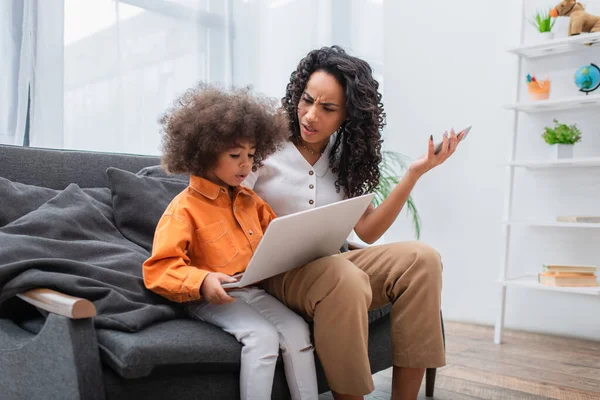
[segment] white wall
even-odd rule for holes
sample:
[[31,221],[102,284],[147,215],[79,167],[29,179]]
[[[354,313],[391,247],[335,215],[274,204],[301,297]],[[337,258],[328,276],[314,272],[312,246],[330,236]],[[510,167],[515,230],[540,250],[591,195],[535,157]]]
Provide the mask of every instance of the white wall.
[[262,0],[251,2],[237,0],[233,7],[233,24],[235,28],[233,43],[233,81],[238,86],[251,85],[256,91],[279,99],[285,95],[285,91],[290,75],[295,69],[299,60],[312,50],[329,44],[331,40],[331,0],[305,0],[297,2],[270,0]]
[[[444,164],[423,177],[413,192],[423,223],[422,239],[442,252],[444,264],[443,311],[447,319],[493,325],[499,306],[500,287],[495,282],[503,265],[502,226],[507,173],[504,164],[508,160],[512,127],[512,113],[503,109],[503,105],[514,101],[516,58],[505,52],[505,48],[518,44],[520,27],[520,1],[432,0],[421,2],[401,0],[385,2],[384,100],[388,116],[386,145],[415,158],[425,151],[430,133],[440,138],[444,129],[472,124],[473,130],[454,156]],[[505,327],[600,339],[600,298],[508,288]],[[514,212],[516,216],[553,218],[557,214],[600,213],[600,188],[596,169],[560,172],[519,173]],[[600,237],[598,230],[568,230],[514,229],[512,242],[511,273],[537,273],[545,261],[600,264],[600,254],[596,245]],[[600,156],[600,112],[580,112],[545,114],[523,120],[519,134],[519,158],[547,159],[547,147],[540,137],[543,127],[557,117],[569,123],[577,122],[584,131],[585,141],[577,147],[576,155]],[[526,72],[532,71],[542,76],[549,72],[554,79],[565,78],[567,84],[557,84],[553,96],[578,94],[571,82],[575,67],[591,62],[600,62],[600,48],[578,58],[558,57],[548,62],[528,63]],[[386,241],[411,239],[413,231],[404,212],[386,235]],[[600,1],[588,1],[590,11],[600,13]],[[528,10],[548,4],[542,1],[529,1]],[[559,31],[566,30],[566,20],[556,26]],[[533,38],[531,28],[527,26],[528,40]]]
[[335,44],[340,45],[352,54],[366,59],[374,67],[376,78],[382,81],[383,29],[382,0],[301,0],[297,1],[275,0],[262,0],[250,2],[242,0],[236,0],[233,4],[233,80],[236,85],[252,85],[256,91],[278,98],[283,97],[292,72],[296,69],[298,62],[312,50]]

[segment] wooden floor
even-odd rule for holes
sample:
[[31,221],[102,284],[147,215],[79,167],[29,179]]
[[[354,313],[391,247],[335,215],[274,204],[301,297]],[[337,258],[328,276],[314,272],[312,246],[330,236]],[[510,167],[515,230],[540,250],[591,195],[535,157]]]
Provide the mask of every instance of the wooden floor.
[[[563,400],[600,400],[600,342],[573,339],[514,331],[505,330],[502,345],[494,345],[493,340],[493,328],[467,324],[446,322],[447,365],[437,371],[434,399],[445,400],[487,399],[502,400],[558,399]],[[373,400],[390,400],[391,369],[377,373],[374,377],[376,390],[364,399]],[[331,393],[320,395],[319,400],[332,400]],[[419,400],[426,400],[423,382]]]

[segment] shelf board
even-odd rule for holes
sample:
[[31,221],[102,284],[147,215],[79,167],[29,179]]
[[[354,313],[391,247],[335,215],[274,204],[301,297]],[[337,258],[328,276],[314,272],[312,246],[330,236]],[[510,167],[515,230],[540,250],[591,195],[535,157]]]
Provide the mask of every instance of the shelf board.
[[535,101],[531,101],[520,103],[506,105],[505,108],[518,111],[533,113],[567,110],[594,107],[600,107],[600,95],[583,95],[582,95],[557,99],[552,99]]
[[[528,58],[534,58],[550,56],[567,53],[585,51],[589,49],[596,48],[600,43],[600,33],[591,33],[589,34],[584,34],[563,38],[554,39],[538,43],[522,45],[510,48],[506,51]],[[592,46],[587,46],[587,44],[596,44]]]
[[581,228],[596,229],[600,229],[600,223],[594,223],[572,222],[544,221],[530,220],[511,220],[505,223],[512,226],[519,226],[542,227],[565,228]]
[[536,169],[554,168],[585,167],[600,167],[600,157],[595,157],[593,158],[580,158],[552,160],[519,161],[515,161],[507,164],[510,166],[527,168]]
[[600,296],[600,286],[592,287],[566,287],[550,286],[539,283],[536,275],[527,275],[519,277],[507,279],[498,282],[504,286],[511,287],[517,287],[540,290],[570,293],[589,295],[595,295]]

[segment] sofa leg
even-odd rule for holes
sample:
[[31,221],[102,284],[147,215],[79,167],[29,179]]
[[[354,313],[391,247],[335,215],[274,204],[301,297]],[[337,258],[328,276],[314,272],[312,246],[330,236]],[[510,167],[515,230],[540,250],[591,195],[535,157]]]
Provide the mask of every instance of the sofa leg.
[[436,374],[436,368],[427,368],[426,371],[426,397],[433,397],[435,384]]

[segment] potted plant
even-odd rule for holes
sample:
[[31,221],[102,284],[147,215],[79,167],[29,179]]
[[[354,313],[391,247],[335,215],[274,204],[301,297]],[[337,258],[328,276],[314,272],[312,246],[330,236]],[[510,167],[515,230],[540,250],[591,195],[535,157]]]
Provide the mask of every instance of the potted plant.
[[552,152],[555,158],[572,158],[573,154],[573,145],[581,140],[581,132],[576,124],[570,125],[559,123],[556,119],[552,120],[555,124],[554,128],[545,127],[542,136],[546,143],[551,145]]
[[537,11],[535,15],[529,21],[534,28],[540,33],[540,37],[545,40],[549,40],[553,38],[553,34],[552,29],[557,19],[552,18],[550,14],[550,10],[543,10],[541,11]]
[[[374,198],[373,203],[376,207],[382,203],[385,198],[389,195],[406,171],[408,167],[407,157],[399,153],[391,151],[382,151],[382,161],[380,165],[380,182],[374,192]],[[416,239],[420,239],[421,225],[421,221],[413,199],[409,194],[406,204],[408,215],[412,220],[414,230]]]

